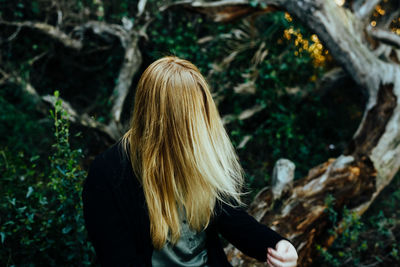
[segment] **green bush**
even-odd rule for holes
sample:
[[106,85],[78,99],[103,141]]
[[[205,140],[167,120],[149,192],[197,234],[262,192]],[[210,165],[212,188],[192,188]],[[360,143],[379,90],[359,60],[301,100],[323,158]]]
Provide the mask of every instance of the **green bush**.
[[[348,266],[352,267],[361,266],[379,266],[390,263],[397,263],[400,261],[398,236],[399,230],[398,219],[400,215],[399,203],[400,197],[400,175],[397,175],[392,182],[381,194],[375,201],[366,213],[361,218],[353,212],[350,212],[345,206],[341,214],[333,209],[335,200],[332,196],[328,196],[326,200],[328,220],[332,223],[333,227],[329,230],[329,234],[335,237],[333,244],[327,249],[318,244],[316,248],[319,252],[319,257],[314,261],[314,266]],[[337,222],[342,221],[343,230],[341,234],[337,234],[338,230]]]
[[0,236],[1,242],[0,261],[8,266],[34,266],[75,265],[90,265],[94,258],[94,251],[87,239],[83,218],[81,196],[82,185],[87,173],[81,169],[79,162],[82,157],[82,151],[78,149],[71,149],[69,142],[69,126],[66,113],[62,108],[61,101],[57,98],[59,92],[55,92],[56,101],[54,111],[50,111],[54,124],[54,132],[55,142],[52,148],[52,154],[48,159],[49,169],[44,171],[37,168],[37,164],[40,159],[39,155],[28,157],[22,152],[15,154],[6,147],[0,150],[0,170],[2,174],[0,191],[3,196],[0,200]]

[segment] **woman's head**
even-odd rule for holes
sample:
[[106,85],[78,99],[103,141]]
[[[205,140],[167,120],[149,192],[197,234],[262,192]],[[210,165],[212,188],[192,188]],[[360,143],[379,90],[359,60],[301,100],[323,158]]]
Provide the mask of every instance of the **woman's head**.
[[225,130],[206,81],[196,66],[186,60],[173,56],[167,56],[155,61],[144,71],[137,85],[134,107],[130,130],[122,137],[125,144],[130,146],[130,154],[133,170],[142,184],[149,212],[152,239],[155,248],[161,248],[165,242],[169,231],[173,242],[177,241],[180,235],[178,208],[185,207],[188,221],[191,227],[199,231],[208,226],[217,199],[224,202],[230,197],[240,203],[240,193],[243,182],[243,172],[233,147]]

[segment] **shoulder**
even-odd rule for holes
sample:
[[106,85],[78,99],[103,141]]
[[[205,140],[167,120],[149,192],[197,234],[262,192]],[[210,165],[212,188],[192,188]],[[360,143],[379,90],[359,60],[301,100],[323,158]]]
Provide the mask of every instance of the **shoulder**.
[[113,187],[118,186],[122,180],[126,178],[127,171],[131,166],[129,158],[123,147],[122,142],[118,141],[101,153],[97,155],[91,163],[88,172],[87,177],[85,181],[85,187],[90,187],[94,189],[109,189],[109,187]]

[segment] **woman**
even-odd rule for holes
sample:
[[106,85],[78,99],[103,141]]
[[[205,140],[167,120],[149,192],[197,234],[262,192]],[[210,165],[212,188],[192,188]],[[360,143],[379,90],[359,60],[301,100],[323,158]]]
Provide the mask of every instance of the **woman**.
[[234,149],[224,128],[205,79],[191,62],[173,56],[166,56],[152,63],[143,73],[138,83],[130,129],[126,133],[121,140],[96,157],[90,167],[83,191],[84,216],[87,230],[100,262],[104,266],[230,266],[219,239],[219,234],[244,253],[261,261],[267,261],[272,266],[296,266],[297,256],[296,250],[290,242],[266,226],[259,223],[243,209],[243,204],[240,199],[243,182],[243,172]]

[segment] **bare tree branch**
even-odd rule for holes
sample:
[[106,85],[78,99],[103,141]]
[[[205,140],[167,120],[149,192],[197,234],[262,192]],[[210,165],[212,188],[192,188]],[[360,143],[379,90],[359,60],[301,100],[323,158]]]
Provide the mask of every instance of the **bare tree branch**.
[[22,27],[18,26],[15,32],[12,34],[6,39],[4,41],[0,39],[0,44],[8,42],[10,42],[17,37],[21,29],[21,28]]
[[[4,83],[8,81],[12,83],[15,83],[21,86],[22,90],[28,95],[30,96],[32,101],[36,104],[41,104],[41,98],[34,87],[28,82],[23,79],[18,75],[14,73],[8,73],[1,69],[0,68],[0,72],[3,76],[3,81],[2,79],[1,83]],[[42,110],[43,112],[43,106],[39,106]]]
[[361,19],[366,19],[371,15],[374,10],[376,6],[381,0],[365,0],[363,1],[356,1],[353,6],[353,9],[356,16]]
[[[10,74],[5,72],[4,70],[0,69],[0,73],[3,77],[0,83],[1,84],[8,81],[20,85],[23,91],[35,104],[38,111],[47,116],[48,114],[48,107],[44,104],[46,102],[54,106],[56,100],[54,96],[50,95],[40,96],[40,95],[32,84],[28,82],[21,77],[16,74]],[[72,106],[69,102],[61,98],[59,98],[62,102],[62,106],[69,116],[68,119],[72,122],[87,127],[96,129],[106,134],[115,141],[120,137],[120,132],[116,129],[112,123],[106,125],[93,119],[86,113],[81,114],[76,110]]]
[[264,8],[259,5],[255,7],[251,6],[249,0],[231,0],[209,1],[195,0],[189,1],[184,0],[182,1],[178,1],[164,6],[159,9],[162,11],[175,6],[182,6],[188,9],[193,9],[198,12],[203,13],[209,16],[216,22],[227,22],[232,21],[236,19],[244,17],[248,15],[256,12],[259,14],[275,11],[277,9],[278,3],[283,2],[283,0],[268,0],[268,6]]
[[138,9],[137,17],[140,17],[143,13],[144,12],[147,1],[148,0],[140,0],[137,7]]
[[58,27],[61,26],[63,19],[63,14],[61,10],[57,10],[57,25]]
[[40,32],[58,41],[64,45],[64,46],[75,50],[79,50],[81,49],[83,45],[81,41],[72,38],[62,31],[55,27],[49,24],[38,22],[27,21],[23,22],[11,22],[0,20],[0,24],[4,25],[20,27],[26,27]]
[[[71,106],[69,102],[59,97],[62,102],[62,108],[66,111],[68,115],[68,119],[72,122],[90,128],[96,129],[105,133],[114,140],[116,140],[120,137],[120,133],[113,128],[112,124],[106,125],[102,123],[95,120],[86,113],[80,114]],[[46,95],[42,97],[43,101],[47,102],[53,106],[55,106],[56,98],[51,95]]]
[[3,70],[1,69],[0,68],[0,73],[2,76],[1,80],[0,81],[0,85],[4,84],[9,78],[11,76]]
[[238,118],[240,120],[245,120],[251,117],[265,108],[265,106],[257,104],[250,108],[242,111],[239,115]]
[[132,36],[132,39],[125,51],[124,59],[119,73],[117,84],[114,89],[111,99],[113,103],[113,106],[111,111],[113,118],[116,122],[120,122],[121,114],[123,107],[123,105],[132,83],[132,79],[138,70],[142,62],[142,57],[138,47],[138,42],[139,36]]
[[379,26],[381,28],[385,29],[389,28],[390,25],[392,21],[400,16],[400,1],[398,1],[397,4],[397,6],[392,9],[390,13],[389,10],[385,10],[385,15],[378,21],[377,26]]
[[120,41],[122,47],[125,48],[124,58],[120,70],[116,85],[110,98],[113,103],[111,112],[114,123],[114,128],[119,130],[121,134],[124,130],[120,121],[122,109],[132,83],[132,79],[138,70],[142,62],[142,58],[141,53],[138,47],[138,44],[140,36],[133,28],[126,26],[124,27],[120,25],[95,21],[91,21],[82,25],[75,27],[74,32],[81,32],[90,29],[96,34],[102,35],[106,34],[116,36]]
[[246,6],[250,3],[246,0],[228,0],[214,1],[208,2],[200,0],[180,0],[182,1],[177,1],[161,7],[159,11],[163,11],[171,7],[183,5],[184,6],[189,5],[193,7],[205,7],[203,8],[216,7],[228,6],[237,5],[244,5]]
[[230,114],[228,114],[223,116],[222,119],[223,124],[225,125],[230,123],[236,119],[242,120],[246,120],[250,118],[264,109],[265,109],[265,106],[264,106],[257,104],[252,107],[244,110],[238,115]]
[[394,33],[380,28],[368,26],[367,29],[370,35],[374,38],[390,45],[396,46],[396,47],[400,48],[400,35],[398,35]]
[[87,30],[92,30],[94,34],[101,35],[105,38],[107,34],[111,36],[117,37],[120,41],[123,48],[127,48],[129,41],[128,43],[129,38],[129,34],[125,28],[121,25],[117,24],[113,24],[104,22],[96,21],[90,21],[86,23],[75,27],[72,32],[76,33],[83,32]]

